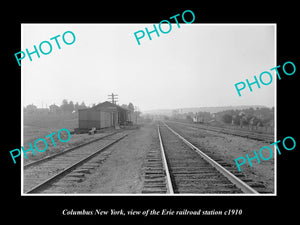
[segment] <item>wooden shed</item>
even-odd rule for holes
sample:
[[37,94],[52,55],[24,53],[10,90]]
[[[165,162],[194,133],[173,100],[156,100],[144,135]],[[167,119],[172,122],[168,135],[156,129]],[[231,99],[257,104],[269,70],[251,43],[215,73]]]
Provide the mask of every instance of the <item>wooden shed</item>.
[[79,126],[80,131],[81,130],[90,129],[95,126],[97,130],[98,129],[110,127],[116,127],[120,125],[125,125],[129,120],[130,122],[130,111],[107,101],[102,103],[101,103],[91,108],[78,110]]

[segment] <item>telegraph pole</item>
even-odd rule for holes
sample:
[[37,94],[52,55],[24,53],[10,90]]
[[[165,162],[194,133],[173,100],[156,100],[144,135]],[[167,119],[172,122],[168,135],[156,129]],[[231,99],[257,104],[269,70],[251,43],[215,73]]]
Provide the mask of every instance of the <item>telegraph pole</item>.
[[[113,124],[115,127],[116,129],[118,118],[118,112],[114,110],[112,112],[112,120]],[[111,103],[116,105],[116,103],[118,99],[117,100],[118,95],[111,93],[113,94],[109,95],[108,96],[110,101],[111,99]]]
[[110,101],[114,104],[116,104],[116,103],[118,100],[118,95],[111,93],[113,94],[109,95],[108,94],[109,100],[112,100]]

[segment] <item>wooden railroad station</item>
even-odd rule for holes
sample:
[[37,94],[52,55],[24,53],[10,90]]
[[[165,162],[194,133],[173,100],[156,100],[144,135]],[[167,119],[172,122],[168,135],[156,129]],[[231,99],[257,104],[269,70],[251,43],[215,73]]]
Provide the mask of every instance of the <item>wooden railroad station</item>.
[[130,110],[121,107],[117,105],[107,101],[104,102],[99,104],[91,108],[83,109],[78,110],[79,126],[79,130],[88,130],[94,127],[97,129],[112,127],[118,128],[121,125],[127,125],[131,123],[132,113]]

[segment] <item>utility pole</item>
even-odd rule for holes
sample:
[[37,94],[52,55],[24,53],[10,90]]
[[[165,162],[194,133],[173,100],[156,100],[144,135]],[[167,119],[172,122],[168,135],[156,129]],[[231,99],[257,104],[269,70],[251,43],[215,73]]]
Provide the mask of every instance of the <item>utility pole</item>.
[[[111,113],[112,122],[116,129],[117,126],[118,120],[118,113],[116,108],[115,111],[114,109]],[[113,94],[109,95],[108,94],[109,99],[109,101],[110,99],[112,104],[116,104],[118,95],[111,93]]]
[[111,99],[111,103],[116,104],[116,103],[118,100],[118,95],[111,93],[113,94],[109,95],[108,96],[110,101]]
[[138,121],[139,112],[140,110],[138,106],[135,106],[135,110],[134,115],[135,113],[136,125],[138,122],[137,119]]

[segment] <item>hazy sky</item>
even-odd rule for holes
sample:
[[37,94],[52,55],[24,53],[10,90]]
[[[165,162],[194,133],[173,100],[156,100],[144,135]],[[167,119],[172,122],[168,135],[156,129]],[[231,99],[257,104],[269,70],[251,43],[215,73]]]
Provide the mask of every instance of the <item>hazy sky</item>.
[[[211,106],[248,105],[253,104],[257,105],[274,106],[275,88],[275,82],[267,86],[263,86],[259,89],[255,86],[253,92],[246,91],[242,92],[242,97],[238,97],[234,84],[248,78],[251,82],[254,76],[275,66],[275,26],[271,24],[260,25],[232,24],[223,25],[211,24],[180,24],[180,29],[173,23],[171,32],[167,34],[160,33],[160,38],[154,32],[150,41],[146,35],[141,41],[141,45],[137,44],[133,33],[139,30],[152,29],[154,24],[22,24],[22,50],[33,51],[33,45],[39,46],[42,41],[51,41],[53,49],[49,55],[42,55],[38,58],[32,54],[33,62],[29,61],[28,57],[22,60],[23,106],[33,103],[39,107],[54,104],[60,105],[63,99],[71,100],[75,103],[84,101],[87,105],[96,104],[107,100],[109,94],[113,92],[119,96],[119,104],[127,104],[131,102],[142,110]],[[57,35],[61,35],[66,31],[72,31],[76,36],[76,42],[71,45],[64,44],[61,38],[58,38],[61,48],[57,49],[55,41],[49,39]]]

